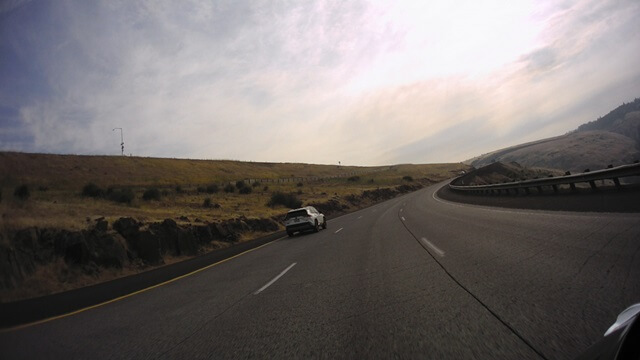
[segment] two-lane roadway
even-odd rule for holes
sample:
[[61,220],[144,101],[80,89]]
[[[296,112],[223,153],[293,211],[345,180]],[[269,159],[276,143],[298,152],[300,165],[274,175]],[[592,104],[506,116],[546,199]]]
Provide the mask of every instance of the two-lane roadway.
[[640,215],[634,214],[577,213],[507,210],[450,203],[436,197],[436,185],[330,221],[328,230],[282,239],[187,277],[93,309],[44,323],[0,333],[2,359],[65,358],[121,359],[128,358],[174,359],[179,358],[389,358],[570,359],[599,339],[621,310],[640,300]]

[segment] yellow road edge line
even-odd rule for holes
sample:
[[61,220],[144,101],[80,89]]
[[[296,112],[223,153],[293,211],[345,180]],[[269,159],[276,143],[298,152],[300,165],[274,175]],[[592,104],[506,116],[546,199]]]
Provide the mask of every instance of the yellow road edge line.
[[122,300],[133,296],[173,282],[195,274],[228,261],[245,254],[262,248],[284,238],[282,237],[259,246],[255,248],[247,250],[243,252],[190,272],[149,287],[100,303],[83,308],[67,313],[58,315],[33,322],[2,329],[0,329],[0,333],[4,333],[19,330],[59,319],[71,316],[96,308]]

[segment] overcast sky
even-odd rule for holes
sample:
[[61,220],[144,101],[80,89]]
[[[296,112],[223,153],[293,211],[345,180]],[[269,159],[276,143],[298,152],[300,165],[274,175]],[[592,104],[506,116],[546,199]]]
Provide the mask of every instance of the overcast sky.
[[640,95],[640,0],[532,1],[431,0],[427,1],[140,1],[118,0],[93,1],[1,0],[0,5],[0,150],[77,154],[120,154],[120,134],[112,128],[124,128],[125,153],[141,156],[259,161],[367,165],[461,161],[498,148],[565,133]]

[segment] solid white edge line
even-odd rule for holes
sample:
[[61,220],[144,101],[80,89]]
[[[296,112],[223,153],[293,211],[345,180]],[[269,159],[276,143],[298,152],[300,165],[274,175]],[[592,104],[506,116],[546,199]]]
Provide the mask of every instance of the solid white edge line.
[[342,228],[340,228],[333,233],[336,234],[342,230],[344,229]]
[[158,284],[147,287],[118,297],[113,299],[66,313],[54,316],[40,320],[12,327],[4,328],[0,328],[0,334],[10,332],[27,328],[60,319],[73,316],[83,312],[87,311],[113,303],[117,302],[122,300],[174,282],[193,275],[246,254],[252,252],[286,238],[288,236],[284,236],[275,240],[245,251],[230,257],[185,274],[181,275]]
[[266,289],[274,283],[281,277],[286,273],[294,266],[298,263],[296,263],[294,262],[284,270],[278,275],[266,284],[261,288],[252,294],[256,295]]
[[424,237],[422,237],[421,240],[422,242],[439,255],[440,257],[444,257],[445,253],[445,252],[437,247],[432,243],[429,241]]
[[407,220],[403,217],[401,217],[402,221],[406,221]]

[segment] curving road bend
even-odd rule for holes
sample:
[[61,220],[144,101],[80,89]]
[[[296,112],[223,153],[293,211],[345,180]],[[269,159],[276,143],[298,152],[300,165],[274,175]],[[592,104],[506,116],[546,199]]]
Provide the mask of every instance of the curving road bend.
[[274,358],[388,358],[571,359],[599,339],[621,310],[640,300],[640,214],[555,212],[500,209],[450,203],[438,198],[435,193],[442,183],[330,221],[328,230],[280,240],[188,277],[88,311],[30,327],[0,333],[2,359],[67,358],[124,359],[135,358],[168,359],[269,357]]

